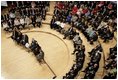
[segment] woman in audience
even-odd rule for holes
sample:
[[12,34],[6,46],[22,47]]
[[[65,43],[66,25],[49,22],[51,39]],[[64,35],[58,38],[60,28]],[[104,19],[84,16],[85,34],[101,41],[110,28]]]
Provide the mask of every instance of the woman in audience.
[[18,28],[19,29],[20,29],[19,25],[20,27],[20,23],[19,18],[15,18],[14,22],[14,26]]
[[39,26],[39,29],[42,23],[42,17],[40,16],[38,16],[36,20],[38,28]]
[[31,23],[31,19],[27,16],[26,15],[25,22],[25,23],[28,28]]
[[23,17],[20,18],[20,23],[23,29],[24,27],[25,29],[25,21]]
[[7,22],[8,21],[4,21],[2,24],[3,28],[5,31],[9,31],[10,28]]

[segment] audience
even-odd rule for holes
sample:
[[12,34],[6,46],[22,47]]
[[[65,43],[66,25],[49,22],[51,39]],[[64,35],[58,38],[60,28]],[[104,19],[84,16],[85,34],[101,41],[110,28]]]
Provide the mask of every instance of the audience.
[[40,15],[38,18],[37,16],[36,23],[37,21],[37,25],[40,29],[40,27],[42,23],[42,19]]
[[7,22],[5,22],[7,21],[3,22],[2,27],[3,25],[3,29],[6,31],[9,31],[9,27],[10,28]]
[[[73,65],[69,72],[68,73],[67,72],[65,76],[63,76],[63,79],[73,79],[77,76],[78,72],[82,69],[84,62],[85,56],[84,51],[85,53],[85,47],[86,46],[82,45],[82,41],[80,37],[79,38],[79,33],[76,33],[76,35],[74,35],[73,42],[75,50],[74,50],[72,54],[75,54],[76,52],[76,58],[75,62],[77,63],[73,64]],[[71,28],[72,28],[72,27],[71,26]]]
[[88,65],[83,72],[85,72],[85,73],[84,79],[93,79],[99,67],[99,63],[101,58],[102,50],[102,49],[101,45],[97,45],[94,49],[93,48],[91,52],[87,52],[89,53],[91,58],[89,63],[88,64]]
[[16,41],[20,46],[20,43],[23,47],[24,45],[26,49],[30,49],[34,54],[39,62],[39,63],[44,62],[44,53],[36,40],[32,39],[32,43],[30,45],[29,43],[29,39],[27,35],[25,33],[24,35],[15,27],[13,31],[13,33],[11,37],[14,41]]
[[109,55],[105,63],[104,69],[105,67],[106,70],[106,75],[102,78],[105,79],[116,79],[117,77],[117,45],[113,46],[115,47],[109,49],[110,54]]
[[20,23],[23,29],[24,27],[25,29],[25,21],[23,17],[20,18]]
[[[9,27],[10,26],[8,30],[11,29],[13,30],[14,27],[17,27],[19,29],[24,29],[26,24],[28,27],[32,22],[33,27],[37,26],[35,25],[37,22],[37,25],[39,28],[42,22],[42,18],[44,21],[46,18],[46,12],[48,11],[49,3],[48,1],[16,1],[14,2],[8,1],[8,4],[12,5],[12,6],[8,12],[10,13],[3,15],[5,14],[1,15],[2,20],[1,18],[2,22],[1,20],[2,23],[2,25],[5,20],[7,24],[8,22]],[[31,22],[30,20],[31,18]],[[38,17],[39,16],[41,17]]]
[[[112,39],[114,35],[113,36],[116,27],[115,27],[112,26],[116,26],[116,21],[115,23],[116,17],[115,19],[116,15],[116,11],[115,7],[116,9],[116,4],[113,3],[108,1],[96,1],[98,2],[90,1],[92,2],[87,1],[75,2],[69,1],[65,1],[67,2],[59,1],[61,2],[56,2],[53,19],[52,18],[51,25],[51,29],[53,25],[54,26],[58,27],[59,26],[56,26],[60,24],[57,24],[57,22],[59,23],[60,22],[64,19],[66,23],[73,23],[75,24],[71,27],[74,27],[81,31],[82,31],[82,32],[90,43],[91,44],[93,44],[94,41],[97,41],[98,37],[99,36],[104,35],[102,39],[104,39],[104,42],[108,41],[106,40],[110,40]],[[98,31],[98,26],[104,22],[114,28],[113,29],[113,32],[109,31],[109,26],[108,29],[104,31],[105,33],[100,33],[103,32],[104,27],[100,27]],[[65,35],[64,39],[66,37]],[[56,24],[53,23],[55,23],[56,21]],[[99,34],[96,33],[98,32]],[[100,31],[101,29],[102,31]]]
[[[118,31],[117,30],[117,5],[110,1],[63,1],[57,1],[54,10],[53,14],[54,14],[50,23],[50,28],[55,30],[59,32],[64,35],[63,39],[69,38],[73,42],[74,48],[72,55],[76,55],[76,58],[74,62],[75,62],[69,71],[64,77],[63,75],[63,79],[74,79],[82,68],[84,63],[85,57],[85,47],[82,40],[79,35],[80,34],[76,31],[78,30],[83,33],[87,40],[88,41],[89,41],[91,45],[95,43],[93,42],[98,40],[98,36],[106,42],[113,39],[114,35],[114,32]],[[37,41],[33,38],[31,44],[29,44],[29,40],[28,35],[24,34],[23,34],[18,30],[23,29],[27,26],[32,25],[34,27],[38,26],[40,28],[42,24],[42,20],[46,20],[46,12],[48,11],[49,7],[49,2],[47,1],[18,1],[14,2],[8,1],[12,6],[12,8],[10,9],[8,14],[1,15],[1,20],[2,26],[5,31],[12,31],[12,36],[10,37],[20,45],[25,46],[26,49],[30,49],[34,54],[37,59],[40,63],[43,62],[44,58],[44,53]],[[83,78],[86,79],[93,79],[95,76],[99,68],[99,63],[101,59],[101,56],[103,52],[101,45],[97,45],[96,47],[92,49],[89,53],[90,61],[87,67],[82,72],[86,73],[85,74]],[[117,45],[115,46],[109,50],[110,53],[108,57],[105,61],[105,65],[104,68],[106,71],[106,73],[103,79],[116,79],[117,73]],[[68,30],[65,29],[67,23],[68,25],[72,26],[68,28]],[[109,28],[111,27],[112,29]]]

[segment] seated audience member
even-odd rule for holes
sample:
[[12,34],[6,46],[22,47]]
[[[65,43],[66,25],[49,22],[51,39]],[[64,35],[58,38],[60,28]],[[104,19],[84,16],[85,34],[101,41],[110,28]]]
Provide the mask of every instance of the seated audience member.
[[59,13],[59,11],[57,7],[55,7],[54,10],[54,12],[53,12],[55,16]]
[[9,13],[9,18],[14,22],[15,17],[16,17],[14,13],[12,12]]
[[44,21],[46,17],[46,9],[44,7],[42,12],[42,14],[43,12],[42,17]]
[[74,22],[78,19],[77,15],[72,15],[71,21]]
[[76,34],[76,29],[74,29],[73,28],[72,33],[69,37],[69,39],[73,39]]
[[79,36],[79,32],[78,34],[77,32],[73,39],[74,47],[74,49],[77,45],[81,45],[82,43],[82,41]]
[[31,17],[33,27],[35,27],[36,19],[36,17],[34,16]]
[[14,22],[14,26],[18,28],[19,30],[20,22],[18,18],[15,18]]
[[36,23],[37,21],[37,25],[40,29],[40,27],[42,23],[42,19],[40,15],[38,18],[37,16]]
[[34,8],[36,7],[36,5],[34,1],[31,2],[31,7]]
[[64,19],[61,23],[60,21],[59,30],[57,31],[62,32],[62,28],[63,30],[65,26]]
[[58,21],[55,21],[54,25],[54,29],[58,30],[60,26],[61,22],[57,20]]
[[25,22],[26,26],[29,26],[31,22],[31,19],[27,16],[26,15]]
[[20,23],[23,29],[24,27],[25,29],[25,21],[23,17],[20,18]]
[[102,27],[98,29],[98,33],[103,40],[104,38],[104,42],[108,42],[107,41],[112,39],[114,36],[113,31],[112,33],[107,25],[106,26],[102,26]]
[[89,40],[92,45],[94,40],[95,42],[98,38],[98,37],[96,33],[93,29],[94,28],[87,28],[85,32],[87,33],[86,36],[88,40],[88,42]]
[[13,30],[14,28],[14,24],[13,24],[11,19],[9,19],[8,22],[9,27]]
[[78,9],[77,5],[73,5],[75,6],[72,8],[72,14],[76,14],[78,10]]
[[64,39],[67,39],[65,38],[72,34],[73,28],[74,27],[71,27],[65,32],[63,40]]
[[2,24],[3,28],[5,31],[9,31],[10,28],[7,22],[5,20]]
[[53,29],[54,29],[55,23],[55,18],[54,15],[50,23],[50,28]]
[[70,25],[72,16],[73,15],[69,14],[66,19],[66,23],[67,21]]

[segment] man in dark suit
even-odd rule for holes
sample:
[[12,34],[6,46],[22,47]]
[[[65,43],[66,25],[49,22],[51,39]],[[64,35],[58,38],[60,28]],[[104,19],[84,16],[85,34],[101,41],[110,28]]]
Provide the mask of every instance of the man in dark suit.
[[22,36],[22,41],[21,39],[20,43],[25,46],[26,43],[29,43],[28,39],[29,41],[29,39],[27,35],[26,34]]
[[17,43],[19,44],[22,39],[22,35],[23,36],[21,32],[19,30],[18,35],[16,39]]
[[36,19],[36,17],[34,16],[31,17],[33,27],[35,27]]
[[32,39],[32,42],[30,46],[30,49],[34,52],[36,48],[41,49],[41,48],[36,40]]
[[65,32],[63,40],[64,39],[67,39],[65,38],[72,34],[73,28],[74,27],[71,27]]
[[14,26],[13,32],[11,38],[14,40],[16,40],[18,35],[18,29],[15,27]]
[[45,21],[46,15],[46,9],[44,7],[42,11],[43,15],[42,13],[42,17]]

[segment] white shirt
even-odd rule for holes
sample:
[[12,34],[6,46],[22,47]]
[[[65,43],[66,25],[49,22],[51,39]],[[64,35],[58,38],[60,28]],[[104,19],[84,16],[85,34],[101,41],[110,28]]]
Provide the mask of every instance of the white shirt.
[[62,22],[60,25],[63,29],[65,27],[65,23]]
[[15,18],[15,14],[11,13],[9,14],[10,18]]
[[14,25],[20,25],[20,22],[18,20],[14,20]]
[[3,29],[4,29],[9,27],[7,23],[3,24]]
[[28,26],[31,21],[30,18],[25,18],[25,22]]
[[81,15],[81,13],[78,9],[77,14],[80,15]]
[[25,23],[24,19],[21,18],[20,21],[21,24],[24,24]]
[[60,22],[58,21],[54,22],[58,25],[60,25]]
[[29,43],[26,43],[25,46],[27,48],[29,48],[30,44],[29,46]]
[[108,24],[102,21],[100,25],[98,26],[97,30],[102,27],[107,25]]

